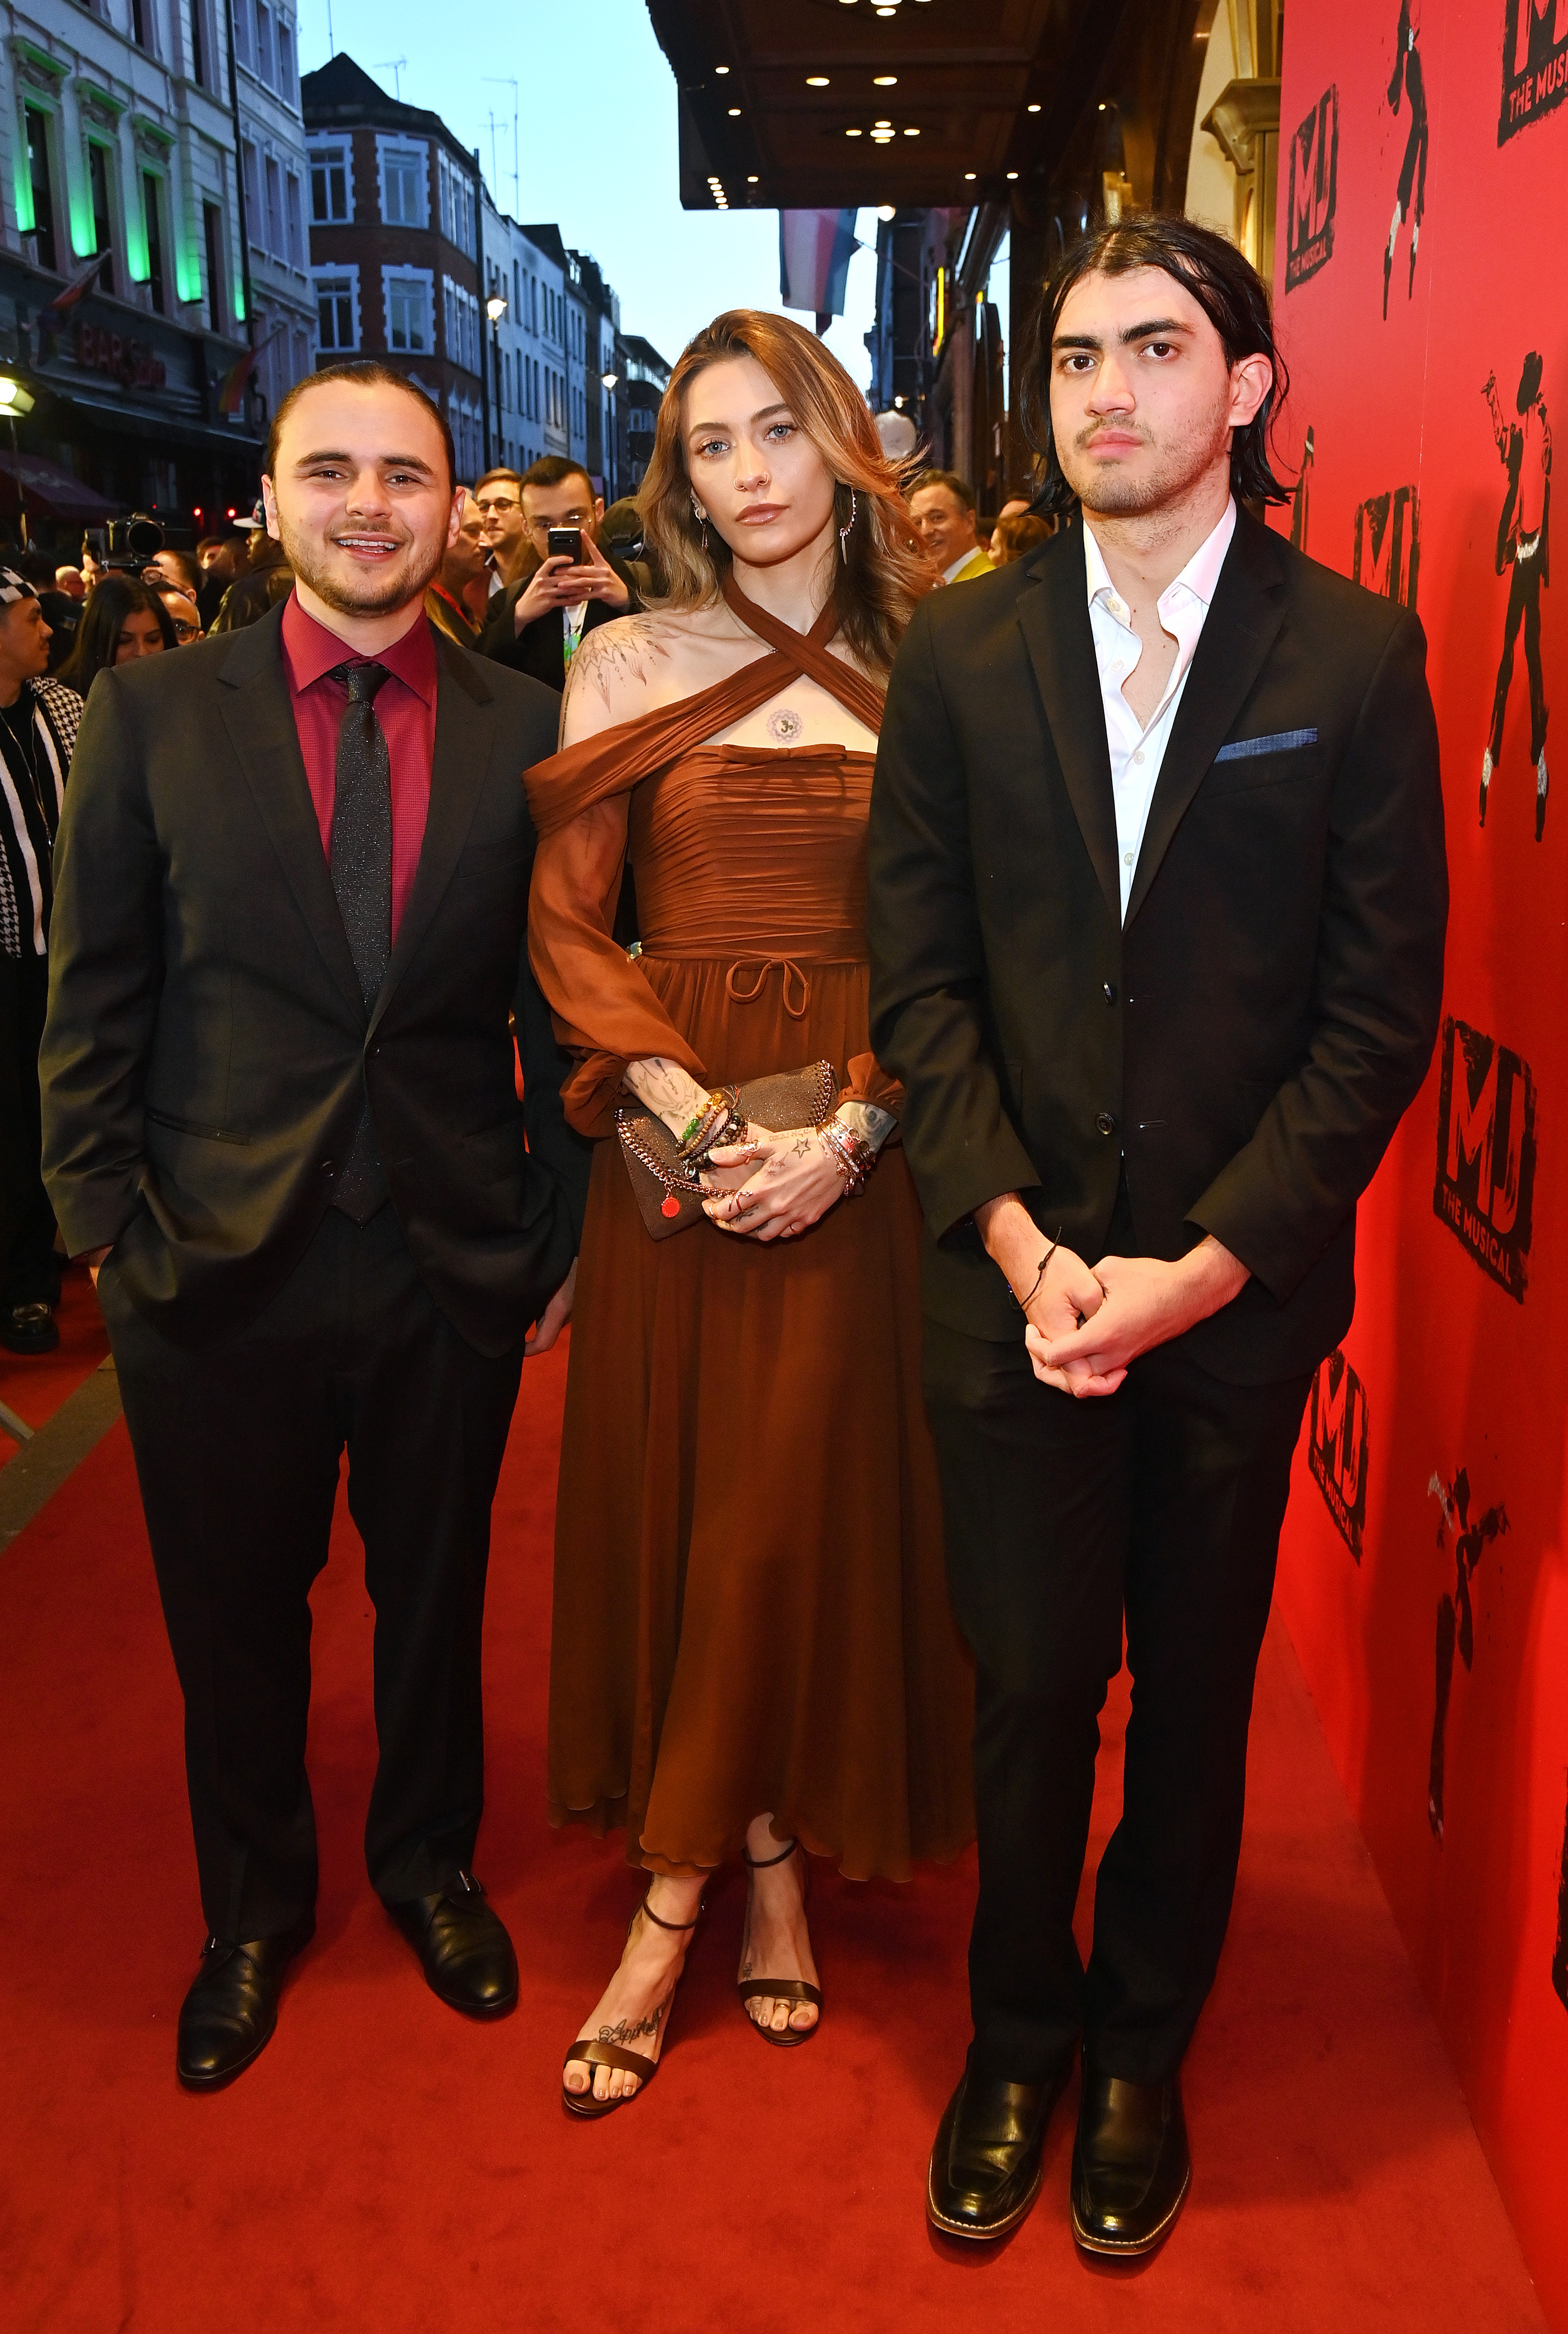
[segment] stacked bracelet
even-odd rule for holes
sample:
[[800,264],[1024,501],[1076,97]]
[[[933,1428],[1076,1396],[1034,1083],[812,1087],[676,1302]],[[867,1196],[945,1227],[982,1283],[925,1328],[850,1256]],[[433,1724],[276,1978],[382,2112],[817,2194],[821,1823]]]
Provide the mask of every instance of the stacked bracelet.
[[860,1192],[877,1158],[876,1150],[854,1130],[834,1116],[818,1131],[846,1185],[846,1196],[855,1196]]
[[738,1108],[738,1092],[732,1085],[711,1092],[699,1110],[688,1124],[678,1143],[678,1156],[688,1162],[698,1161],[714,1148],[740,1139],[746,1132],[746,1122]]

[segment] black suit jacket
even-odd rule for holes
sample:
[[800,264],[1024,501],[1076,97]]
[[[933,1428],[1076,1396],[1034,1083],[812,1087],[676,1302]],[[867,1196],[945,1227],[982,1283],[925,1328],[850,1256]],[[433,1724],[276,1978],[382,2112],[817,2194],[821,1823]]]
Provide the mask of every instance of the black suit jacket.
[[[565,669],[563,628],[559,611],[535,620],[516,632],[513,612],[538,563],[495,599],[477,644],[479,653],[544,683],[560,694],[563,691]],[[583,635],[620,613],[635,612],[641,604],[635,579],[620,561],[605,553],[610,564],[630,590],[630,609],[618,612],[599,600],[588,600],[583,621]]]
[[1123,1158],[1138,1252],[1172,1259],[1212,1232],[1254,1275],[1238,1297],[1182,1341],[1197,1361],[1231,1382],[1267,1382],[1313,1366],[1341,1338],[1352,1313],[1355,1205],[1427,1069],[1438,1021],[1448,893],[1437,737],[1416,616],[1342,580],[1241,513],[1170,734],[1123,923],[1120,911],[1115,814],[1079,529],[1065,530],[1033,557],[923,602],[896,659],[880,739],[869,842],[872,1044],[907,1086],[902,1137],[927,1214],[924,1301],[933,1317],[983,1337],[1015,1337],[1019,1320],[969,1219],[985,1200],[1017,1189],[1039,1224],[1093,1261],[1105,1251]]
[[[58,844],[49,1010],[42,1053],[45,1179],[71,1252],[113,1243],[122,1285],[145,1316],[176,1343],[195,1346],[255,1316],[284,1280],[319,1226],[368,1091],[391,1199],[420,1277],[461,1336],[489,1355],[512,1349],[570,1268],[582,1200],[582,1147],[561,1121],[557,1055],[523,948],[534,838],[521,785],[523,769],[555,747],[556,700],[440,637],[432,789],[421,857],[380,994],[367,1017],[329,874],[282,666],[280,606],[249,628],[100,675],[83,718]],[[520,965],[530,1145],[526,1151],[508,1025]]]

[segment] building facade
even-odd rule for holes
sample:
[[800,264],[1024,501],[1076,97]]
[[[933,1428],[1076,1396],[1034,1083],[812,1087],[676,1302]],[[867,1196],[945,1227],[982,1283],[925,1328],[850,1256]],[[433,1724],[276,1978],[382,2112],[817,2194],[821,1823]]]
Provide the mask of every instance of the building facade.
[[558,229],[553,224],[533,224],[521,230],[544,256],[549,275],[542,279],[541,351],[544,453],[573,458],[585,458],[572,445],[570,420],[568,349],[570,330],[567,294],[569,258]]
[[644,477],[651,456],[658,410],[670,379],[670,366],[644,337],[629,333],[620,342],[621,381],[619,402],[622,417],[625,451],[620,493],[635,494]]
[[[19,429],[29,518],[58,537],[104,506],[192,512],[206,525],[255,500],[265,412],[247,381],[246,256],[241,242],[226,6],[208,0],[31,0],[8,8],[0,75],[0,356],[34,402]],[[0,517],[16,513],[16,483],[8,449],[3,458]]]
[[486,319],[481,291],[480,254],[482,182],[476,162],[435,114],[393,100],[348,56],[341,53],[302,82],[310,171],[310,262],[318,326],[318,364],[333,364],[353,356],[375,357],[402,372],[444,412],[452,429],[460,476],[473,480],[486,468]]
[[552,334],[552,319],[564,313],[564,259],[554,229],[545,231],[555,247],[550,248],[540,230],[525,227],[496,210],[486,190],[484,198],[483,251],[486,304],[503,299],[506,307],[493,323],[486,317],[490,352],[491,465],[524,470],[547,452],[562,450],[547,435],[547,418],[558,392],[553,386],[562,378],[559,344]]
[[620,371],[617,348],[620,333],[620,302],[589,254],[568,251],[569,348],[568,360],[573,418],[572,453],[583,464],[608,506],[623,489],[624,465],[620,439]]
[[[274,0],[229,0],[236,69],[235,91],[247,253],[253,344],[258,352],[253,376],[261,410],[269,415],[293,382],[314,369],[317,321],[310,275],[308,232],[309,167],[301,99],[296,27],[293,14]],[[198,16],[212,0],[182,0]]]

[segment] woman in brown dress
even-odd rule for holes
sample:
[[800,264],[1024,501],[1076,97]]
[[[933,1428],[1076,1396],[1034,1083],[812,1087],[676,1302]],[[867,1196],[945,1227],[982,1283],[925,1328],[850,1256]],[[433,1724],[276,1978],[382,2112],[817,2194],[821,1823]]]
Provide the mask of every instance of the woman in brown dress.
[[[601,627],[576,651],[566,685],[562,751],[527,775],[539,842],[530,918],[534,967],[577,1065],[564,1091],[568,1117],[584,1134],[611,1136],[618,1103],[640,1102],[701,1162],[707,1221],[650,1239],[618,1141],[598,1147],[575,1297],[557,1521],[549,1763],[552,1820],[627,1827],[629,1860],[652,1876],[617,1972],[567,2056],[563,2098],[576,2114],[610,2112],[651,2077],[707,1875],[739,1852],[749,1866],[741,1999],[764,2040],[794,2046],[814,2031],[822,2001],[804,1913],[805,1852],[834,1857],[846,1876],[906,1877],[914,1857],[951,1857],[971,1837],[969,1675],[944,1587],[938,1484],[919,1394],[919,1205],[895,1135],[899,1096],[868,1050],[864,838],[883,681],[915,599],[931,582],[861,393],[813,335],[782,317],[739,311],[719,318],[685,351],[662,406],[640,507],[670,592],[648,612]],[[775,1133],[734,1117],[719,1086],[830,1062],[842,1095],[831,1120]],[[627,857],[634,872],[641,948],[628,955],[611,932]]]

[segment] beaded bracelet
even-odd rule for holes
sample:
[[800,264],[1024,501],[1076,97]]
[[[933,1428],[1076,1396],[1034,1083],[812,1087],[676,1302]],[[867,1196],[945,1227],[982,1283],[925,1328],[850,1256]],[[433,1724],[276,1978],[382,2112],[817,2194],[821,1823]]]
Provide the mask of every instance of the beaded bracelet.
[[877,1152],[855,1131],[835,1117],[829,1120],[819,1131],[846,1185],[846,1196],[856,1196],[862,1189],[867,1176],[876,1162]]

